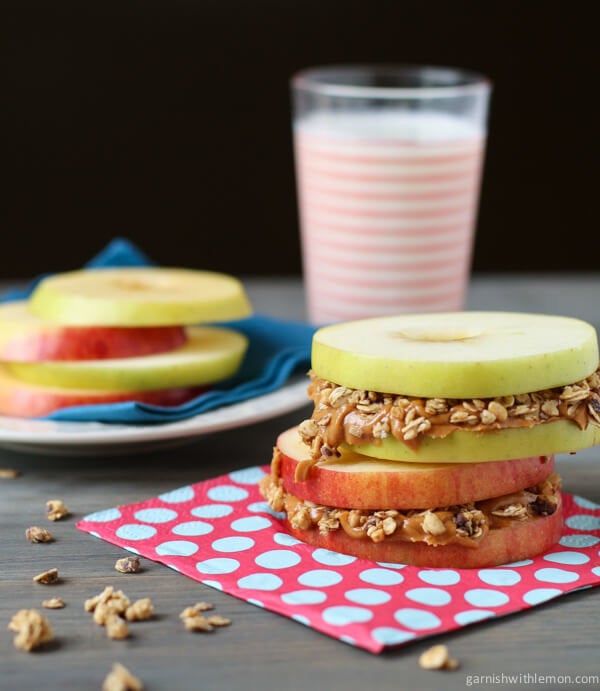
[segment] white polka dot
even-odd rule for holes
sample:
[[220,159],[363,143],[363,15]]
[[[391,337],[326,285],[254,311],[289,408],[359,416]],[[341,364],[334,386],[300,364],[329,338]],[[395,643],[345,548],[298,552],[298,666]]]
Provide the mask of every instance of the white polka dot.
[[523,600],[530,605],[534,605],[545,602],[562,594],[561,590],[554,588],[540,588],[538,589],[534,589],[529,591],[523,595]]
[[154,507],[140,510],[134,513],[135,518],[141,521],[149,523],[157,523],[159,524],[168,522],[174,520],[178,515],[176,511],[170,509]]
[[156,534],[157,530],[156,528],[150,526],[137,524],[124,524],[119,527],[115,533],[117,537],[128,540],[141,540],[151,538]]
[[495,616],[495,613],[487,610],[466,610],[455,615],[454,618],[457,623],[462,626],[481,621]]
[[272,569],[282,569],[291,567],[296,565],[301,561],[301,557],[296,553],[290,550],[271,550],[261,554],[255,559],[255,563],[263,568]]
[[333,626],[343,626],[355,623],[364,623],[369,621],[374,617],[373,612],[365,608],[340,605],[327,608],[322,612],[322,617],[325,622]]
[[600,576],[600,567],[593,567],[591,570],[592,573],[597,576]]
[[246,537],[239,537],[228,537],[215,540],[212,544],[213,551],[221,552],[225,552],[229,553],[245,551],[250,549],[254,546],[255,542],[253,539]]
[[95,537],[99,538],[101,537],[100,534],[94,531],[89,531],[88,535],[89,534]]
[[197,563],[196,568],[200,573],[205,574],[219,575],[232,573],[240,568],[240,562],[234,559],[228,558],[212,558]]
[[600,504],[598,504],[586,498],[580,496],[574,495],[573,498],[575,504],[582,508],[589,509],[596,509],[600,508]]
[[167,503],[181,503],[189,501],[194,498],[194,489],[190,486],[185,486],[172,491],[159,495],[159,498],[163,501]]
[[345,598],[354,603],[366,606],[384,604],[391,600],[391,595],[381,590],[369,588],[359,588],[357,589],[350,590],[345,593]]
[[266,573],[258,573],[254,574],[251,574],[242,578],[237,581],[237,586],[242,589],[249,589],[265,591],[273,591],[279,588],[283,583],[282,579],[274,574]]
[[502,592],[490,589],[471,589],[466,592],[464,596],[465,600],[470,604],[476,607],[496,607],[504,605],[509,602],[509,597]]
[[166,564],[166,566],[175,571],[180,572],[180,570],[176,565],[172,564]]
[[304,605],[321,604],[327,599],[327,595],[323,592],[318,590],[299,590],[281,595],[281,598],[284,603],[291,605]]
[[556,583],[571,583],[577,581],[579,577],[579,574],[562,569],[554,568],[542,568],[535,571],[534,575],[536,579],[543,582]]
[[265,474],[263,470],[257,466],[255,466],[232,472],[229,475],[230,479],[240,484],[256,485]]
[[587,531],[600,530],[600,518],[592,515],[578,514],[577,515],[569,516],[565,522],[568,527],[576,530]]
[[510,563],[504,564],[505,567],[518,568],[523,567],[529,565],[533,563],[533,560],[529,559],[524,559],[526,560],[522,560]]
[[156,553],[161,556],[190,556],[196,553],[199,548],[195,543],[183,540],[175,540],[173,541],[169,541],[162,543],[155,548]]
[[391,646],[403,643],[414,638],[416,634],[412,632],[405,631],[391,627],[378,627],[372,630],[371,635],[373,639],[383,645],[387,645]]
[[521,582],[521,575],[516,571],[508,569],[498,568],[493,568],[491,569],[483,569],[478,572],[479,579],[488,585],[501,586],[511,586]]
[[129,546],[123,546],[123,549],[127,549],[126,550],[139,555],[140,553],[140,551],[133,547]]
[[286,533],[276,533],[273,537],[274,542],[280,545],[285,546],[292,546],[302,544],[302,542],[294,537]]
[[592,546],[597,544],[600,542],[600,538],[590,535],[582,535],[576,534],[562,537],[559,542],[560,546],[575,548],[583,548]]
[[298,577],[298,582],[302,585],[312,587],[326,587],[335,585],[341,582],[343,579],[341,575],[335,571],[318,569],[305,572]]
[[233,507],[222,504],[211,504],[209,505],[204,505],[193,508],[190,512],[193,516],[200,518],[218,518],[226,516],[233,512]]
[[100,523],[109,522],[115,520],[121,517],[121,511],[117,508],[112,508],[96,512],[95,512],[86,516],[84,520],[91,522],[102,522]]
[[257,513],[266,513],[276,518],[281,519],[285,519],[286,515],[285,512],[277,512],[272,509],[266,502],[256,502],[251,504],[246,507],[250,512]]
[[406,568],[406,564],[402,564],[386,562],[376,562],[377,565],[382,567],[385,568],[396,569],[398,570]]
[[207,493],[207,496],[214,501],[231,502],[240,501],[247,498],[249,495],[247,490],[231,485],[221,485],[210,488]]
[[394,612],[394,617],[398,623],[409,628],[419,630],[430,629],[439,627],[442,622],[436,615],[431,612],[425,610],[410,608],[404,608]]
[[236,520],[231,523],[231,528],[237,532],[255,532],[270,527],[272,524],[269,519],[259,516],[252,516],[239,519]]
[[451,595],[445,590],[438,588],[415,588],[405,592],[407,598],[418,603],[433,606],[442,606],[448,604],[451,600]]
[[310,628],[310,622],[308,618],[303,615],[299,614],[293,614],[292,616],[291,614],[291,619],[305,626],[309,626]]
[[247,601],[248,603],[252,604],[261,608],[264,608],[264,604],[262,601],[252,598],[248,598]]
[[201,582],[205,585],[206,585],[220,591],[224,590],[223,589],[223,587],[221,583],[217,581],[213,580],[202,580]]
[[382,568],[372,568],[361,572],[358,577],[365,582],[373,585],[386,586],[390,586],[397,585],[403,582],[404,578],[401,574]]
[[572,551],[564,551],[544,555],[543,559],[555,563],[567,565],[581,565],[590,562],[590,557],[580,552]]
[[214,530],[213,526],[207,523],[200,521],[191,521],[178,524],[172,528],[171,532],[177,535],[186,536],[199,536],[208,534]]
[[339,637],[340,641],[353,646],[356,646],[356,641],[352,637],[345,635],[343,635]]
[[344,566],[352,563],[356,561],[356,557],[339,553],[324,549],[318,548],[313,551],[312,558],[316,561],[324,565],[331,566]]
[[451,570],[422,570],[417,574],[421,580],[431,585],[437,585],[441,586],[448,585],[454,585],[460,581],[460,576],[458,572]]

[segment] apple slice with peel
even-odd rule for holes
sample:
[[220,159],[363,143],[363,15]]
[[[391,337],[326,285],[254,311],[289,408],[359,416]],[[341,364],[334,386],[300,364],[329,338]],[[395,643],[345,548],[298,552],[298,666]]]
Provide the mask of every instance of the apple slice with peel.
[[142,356],[170,351],[182,346],[186,341],[186,332],[182,326],[152,327],[91,327],[63,326],[37,318],[29,312],[26,302],[20,301],[0,305],[0,361],[30,361],[104,359]]
[[30,299],[30,310],[38,317],[66,325],[123,326],[152,326],[185,325],[236,319],[248,316],[252,311],[241,282],[229,275],[211,272],[171,268],[138,268],[130,268],[86,270],[55,275],[42,280]]
[[203,388],[171,388],[155,391],[104,391],[80,389],[63,389],[55,387],[40,387],[19,380],[11,376],[4,367],[0,366],[0,415],[29,418],[44,416],[63,408],[74,406],[135,401],[163,406],[176,406],[191,400],[202,392]]
[[180,387],[202,386],[222,380],[234,374],[239,367],[247,347],[247,337],[232,330],[214,327],[191,327],[187,330],[188,340],[181,348],[162,354],[107,360],[89,360],[54,362],[10,362],[3,365],[14,376],[35,385],[79,389],[93,389],[107,391],[136,391]]
[[416,450],[392,437],[373,443],[362,444],[348,448],[366,456],[394,461],[430,463],[467,463],[522,458],[531,456],[550,455],[561,453],[571,453],[600,444],[600,427],[591,424],[583,431],[572,420],[555,420],[529,428],[518,428],[478,432],[458,430],[444,438],[439,439],[423,437]]
[[340,458],[328,460],[312,467],[305,481],[295,482],[295,472],[300,462],[310,457],[310,450],[301,440],[295,427],[282,433],[276,442],[281,454],[281,475],[286,491],[298,498],[322,505],[346,508],[379,510],[391,508],[422,509],[468,503],[512,493],[537,484],[554,472],[554,457],[541,456],[492,462],[463,464],[407,463],[372,459],[349,450],[343,450]]
[[555,544],[560,539],[562,531],[562,507],[560,502],[557,509],[552,515],[532,518],[521,522],[513,522],[505,527],[490,530],[476,547],[468,547],[457,544],[442,545],[433,547],[422,542],[410,542],[387,540],[376,543],[369,539],[359,539],[350,536],[342,530],[334,530],[323,536],[316,528],[305,530],[294,528],[288,523],[288,530],[296,538],[311,545],[333,551],[348,554],[372,561],[415,565],[434,568],[484,568],[519,561],[543,553]]
[[348,388],[428,398],[489,398],[533,392],[574,383],[592,374],[598,366],[599,355],[595,329],[588,323],[572,318],[516,313],[488,312],[459,312],[377,318],[328,326],[319,330],[313,338],[312,369],[320,377]]

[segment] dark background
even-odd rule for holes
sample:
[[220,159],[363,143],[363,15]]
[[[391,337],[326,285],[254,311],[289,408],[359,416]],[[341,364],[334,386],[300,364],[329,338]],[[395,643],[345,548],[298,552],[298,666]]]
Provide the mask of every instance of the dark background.
[[475,256],[475,271],[597,270],[598,248],[596,210],[599,195],[596,169],[598,114],[591,100],[599,85],[594,21],[585,13],[588,3],[400,0],[320,0],[208,0],[32,2],[0,2],[0,158],[3,177],[0,199],[0,278],[22,277],[45,271],[75,268],[116,235],[129,236],[161,263],[223,270],[244,275],[300,272],[287,81],[294,71],[310,65],[337,62],[409,62],[463,66],[487,73],[495,84],[488,151]]

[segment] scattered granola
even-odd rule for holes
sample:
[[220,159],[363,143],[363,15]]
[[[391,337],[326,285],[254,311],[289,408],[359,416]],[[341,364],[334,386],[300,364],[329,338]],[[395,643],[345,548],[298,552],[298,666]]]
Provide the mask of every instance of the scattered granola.
[[450,658],[447,646],[443,645],[435,645],[422,653],[419,658],[419,666],[424,669],[433,670],[453,670],[459,667],[459,663],[457,659]]
[[154,612],[154,608],[150,598],[144,598],[136,601],[126,609],[124,614],[127,621],[142,621],[150,619]]
[[47,529],[40,527],[36,526],[32,526],[26,530],[25,535],[28,540],[33,543],[45,543],[50,542],[54,540],[53,535]]
[[33,581],[44,585],[48,585],[56,583],[59,579],[58,572],[58,568],[52,568],[33,577]]
[[64,601],[59,597],[53,597],[42,602],[42,607],[49,609],[61,609],[65,607]]
[[15,648],[28,652],[54,639],[51,626],[45,616],[38,611],[34,609],[27,610],[23,609],[16,613],[12,618],[7,629],[17,633],[14,640]]
[[141,569],[140,558],[137,556],[126,556],[116,561],[115,565],[115,569],[119,572],[128,574],[131,573],[138,573]]
[[21,474],[17,470],[9,468],[0,468],[0,479],[13,479],[19,476]]
[[213,609],[213,605],[205,602],[199,602],[194,605],[186,608],[181,612],[179,616],[186,630],[191,631],[198,631],[209,632],[213,631],[215,627],[227,626],[231,624],[231,620],[219,615],[213,615],[206,617],[200,613]]
[[69,515],[69,511],[65,504],[60,499],[55,499],[47,501],[46,506],[47,516],[49,520],[54,521],[60,520]]
[[143,691],[143,683],[136,677],[125,667],[119,663],[114,663],[111,671],[107,676],[103,682],[102,691]]

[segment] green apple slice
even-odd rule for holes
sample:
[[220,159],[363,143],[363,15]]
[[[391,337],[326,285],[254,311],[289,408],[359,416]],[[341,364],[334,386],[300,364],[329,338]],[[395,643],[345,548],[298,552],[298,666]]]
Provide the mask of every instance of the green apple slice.
[[117,391],[139,391],[181,387],[201,386],[222,380],[234,374],[239,367],[247,347],[246,336],[232,330],[213,327],[192,327],[187,330],[188,338],[186,345],[173,351],[156,355],[103,360],[58,361],[38,362],[17,362],[5,363],[6,370],[20,379],[40,386]]
[[517,313],[487,312],[459,312],[377,318],[339,324],[320,329],[313,338],[312,369],[320,377],[349,388],[420,397],[465,398],[485,398],[533,392],[574,383],[590,375],[597,368],[599,356],[595,329],[590,324],[573,318]]
[[35,290],[30,301],[30,312],[41,318],[67,325],[122,326],[152,326],[185,325],[243,318],[251,313],[250,304],[240,281],[229,275],[211,272],[172,268],[122,268],[86,270],[55,275],[44,279]]
[[381,444],[367,443],[356,446],[347,446],[355,452],[375,458],[406,462],[465,463],[513,459],[533,456],[569,453],[596,445],[600,443],[600,427],[590,424],[585,430],[581,430],[572,420],[557,420],[529,428],[517,428],[482,432],[456,431],[444,438],[438,439],[423,437],[418,448],[414,450],[392,437],[381,440]]

